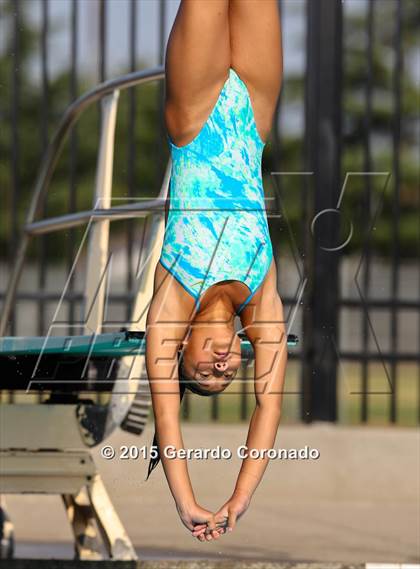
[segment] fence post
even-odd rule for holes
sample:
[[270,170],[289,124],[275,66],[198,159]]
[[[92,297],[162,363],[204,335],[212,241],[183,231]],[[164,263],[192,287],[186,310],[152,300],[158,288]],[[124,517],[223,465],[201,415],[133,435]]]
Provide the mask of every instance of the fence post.
[[338,274],[340,250],[331,250],[339,245],[340,216],[338,210],[334,210],[338,203],[340,192],[341,123],[340,119],[341,99],[342,42],[342,0],[307,0],[307,61],[305,113],[306,128],[305,139],[305,158],[307,170],[312,171],[309,199],[309,249],[306,253],[306,267],[309,281],[304,304],[302,391],[301,417],[306,423],[316,420],[337,421],[337,389],[338,303],[339,289]]

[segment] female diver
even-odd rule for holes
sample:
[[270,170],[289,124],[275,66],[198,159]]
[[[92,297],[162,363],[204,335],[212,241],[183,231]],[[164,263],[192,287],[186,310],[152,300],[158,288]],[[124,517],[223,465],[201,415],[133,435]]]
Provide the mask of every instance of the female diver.
[[[165,474],[182,522],[201,541],[209,541],[232,529],[246,510],[267,466],[267,457],[244,459],[232,495],[215,514],[197,505],[184,458],[166,458],[163,449],[169,446],[184,449],[179,416],[180,402],[185,388],[202,395],[220,393],[231,383],[241,363],[240,339],[235,329],[236,316],[253,347],[255,359],[255,403],[246,443],[248,449],[268,449],[273,447],[280,418],[281,396],[287,358],[287,345],[282,304],[277,291],[276,267],[267,223],[261,169],[261,157],[270,129],[281,85],[282,71],[281,31],[277,0],[182,0],[167,45],[165,117],[172,159],[169,208],[160,260],[156,268],[153,299],[148,312],[146,362],[152,397],[157,443]],[[158,459],[150,462],[149,473],[157,463]]]

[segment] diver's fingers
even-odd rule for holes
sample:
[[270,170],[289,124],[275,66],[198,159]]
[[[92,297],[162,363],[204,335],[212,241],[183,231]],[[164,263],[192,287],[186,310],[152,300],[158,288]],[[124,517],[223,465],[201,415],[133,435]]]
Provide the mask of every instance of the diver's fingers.
[[193,527],[193,532],[200,530],[200,531],[207,528],[207,524],[195,524]]
[[218,530],[214,530],[211,532],[212,538],[216,540],[220,538],[220,535]]
[[200,529],[195,528],[192,530],[192,534],[195,538],[196,537],[199,535],[204,534],[206,530],[206,525],[205,527]]
[[216,523],[216,527],[219,528],[223,528],[227,527],[228,523],[228,519],[227,516],[224,520],[218,521]]
[[207,527],[209,532],[211,532],[217,529],[215,519],[214,521],[214,517],[211,517],[207,522]]

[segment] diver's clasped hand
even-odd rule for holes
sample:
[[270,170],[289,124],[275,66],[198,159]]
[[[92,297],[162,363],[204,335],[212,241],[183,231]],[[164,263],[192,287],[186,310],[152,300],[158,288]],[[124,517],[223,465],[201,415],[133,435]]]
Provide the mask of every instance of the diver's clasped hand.
[[236,525],[236,523],[246,511],[250,502],[250,498],[244,493],[236,490],[228,501],[214,514],[202,508],[197,503],[191,506],[182,512],[178,509],[181,519],[185,525],[199,541],[210,541],[214,539],[218,539],[225,533],[232,532]]
[[199,506],[197,503],[194,502],[187,505],[181,506],[177,505],[177,509],[181,519],[186,528],[191,531],[193,535],[201,541],[209,541],[213,539],[218,539],[223,532],[223,528],[218,528],[216,524],[215,517],[213,513]]

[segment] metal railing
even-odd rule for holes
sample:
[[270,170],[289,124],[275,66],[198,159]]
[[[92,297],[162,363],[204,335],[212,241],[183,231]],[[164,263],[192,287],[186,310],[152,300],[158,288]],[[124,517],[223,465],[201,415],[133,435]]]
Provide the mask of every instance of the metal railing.
[[[102,209],[94,209],[74,214],[69,214],[45,220],[35,221],[44,205],[52,175],[67,136],[71,128],[86,109],[96,102],[110,96],[111,111],[116,112],[117,99],[120,90],[139,85],[164,78],[164,69],[160,67],[155,69],[131,73],[115,79],[104,82],[80,97],[66,110],[54,136],[48,147],[44,158],[41,163],[40,170],[34,188],[30,205],[18,250],[8,284],[7,293],[4,301],[0,323],[0,337],[5,335],[9,319],[15,298],[19,280],[22,273],[26,254],[31,236],[78,226],[93,218],[106,220],[115,219],[127,219],[149,214],[152,210],[163,209],[166,198],[160,198],[118,207]],[[108,156],[99,157],[97,173],[97,187],[105,183],[103,179],[106,170],[112,167],[112,154],[110,161]],[[109,136],[113,139],[115,124],[108,128],[103,124],[102,141]],[[97,196],[101,201],[104,197],[97,191]],[[103,117],[103,121],[108,120],[106,111]],[[110,176],[106,176],[109,182],[110,184]]]
[[[269,168],[284,172],[310,172],[312,177],[294,178],[292,192],[281,192],[279,204],[287,207],[289,197],[300,219],[292,229],[301,246],[295,253],[307,285],[296,320],[299,324],[300,348],[290,355],[298,363],[296,396],[298,401],[296,417],[304,421],[337,420],[344,395],[340,391],[340,363],[356,364],[353,378],[357,393],[351,395],[355,410],[352,422],[369,422],[374,414],[372,399],[375,366],[382,366],[382,376],[389,384],[381,419],[390,423],[401,422],[401,401],[410,400],[412,421],[420,421],[420,299],[418,293],[404,298],[402,285],[405,223],[407,212],[408,168],[401,167],[408,149],[418,144],[408,134],[418,122],[418,113],[410,109],[409,98],[416,94],[407,74],[419,8],[413,3],[401,0],[354,2],[335,0],[279,0],[284,24],[289,25],[288,17],[295,11],[296,37],[303,31],[302,54],[303,68],[291,69],[292,58],[287,61],[287,33],[284,37],[286,61],[282,93],[274,121]],[[368,243],[362,244],[363,266],[358,274],[359,296],[352,296],[340,288],[346,251],[329,252],[317,247],[311,229],[312,219],[324,209],[334,208],[345,176],[345,157],[351,154],[361,157],[358,169],[372,173],[377,165],[378,133],[390,147],[390,157],[380,163],[390,174],[387,194],[389,251],[385,253],[389,267],[389,293],[379,296],[374,289],[374,265],[376,252]],[[11,36],[10,49],[11,69],[10,96],[0,100],[0,110],[5,123],[10,124],[10,190],[9,262],[16,275],[14,246],[20,230],[19,216],[23,194],[23,151],[19,128],[23,115],[23,58],[26,43],[22,41],[25,2],[14,0],[10,24]],[[100,0],[89,14],[98,24],[96,37],[92,36],[92,49],[99,57],[92,56],[92,80],[111,87],[113,82],[105,82],[110,66],[110,22],[108,0]],[[42,13],[39,33],[41,81],[39,92],[40,115],[39,136],[43,145],[47,143],[50,113],[49,14],[46,8]],[[36,322],[40,336],[45,332],[47,303],[59,300],[60,294],[47,290],[48,255],[45,247],[38,248],[39,276],[32,289],[19,292],[17,299],[37,307]],[[68,96],[70,101],[76,100],[82,68],[79,53],[81,12],[87,4],[76,0],[61,0],[68,3],[70,18],[67,27],[70,35]],[[126,177],[129,199],[149,189],[135,183],[137,121],[141,111],[132,88],[128,93]],[[142,55],[139,42],[139,18],[143,0],[132,0],[128,6],[126,25],[127,47],[126,68],[134,72]],[[146,23],[156,30],[156,60],[162,64],[169,22],[176,2],[156,0],[153,20]],[[164,149],[160,139],[163,132],[162,90],[161,84],[154,95],[154,135],[153,180],[161,180]],[[69,211],[77,211],[77,160],[80,154],[77,132],[71,132],[69,143]],[[359,196],[362,205],[360,223],[367,228],[374,212],[375,187],[373,177],[365,176]],[[126,291],[114,291],[109,302],[124,306],[128,316],[134,296],[132,263],[127,262]],[[342,315],[360,315],[360,323],[356,324],[361,346],[340,345],[343,330]],[[288,142],[286,129],[280,127],[288,114],[293,114],[288,103],[304,108],[302,129]],[[380,351],[372,341],[372,313],[379,313],[389,319],[389,330],[381,330],[386,347]],[[84,296],[70,285],[66,297],[70,324]],[[27,231],[41,236],[57,223],[57,219],[40,220],[27,220]],[[321,228],[320,238],[334,244],[337,237],[337,224],[331,216]],[[409,349],[400,342],[405,330],[404,314],[409,314],[413,328]],[[127,260],[131,259],[135,241],[131,223],[125,226]],[[69,213],[65,226],[71,230],[91,212]],[[118,210],[101,208],[94,211],[95,220],[111,212],[123,216],[130,205]],[[244,391],[240,406],[240,419],[247,418],[247,395]],[[68,240],[66,262],[70,267],[74,257],[74,244]],[[407,379],[401,365],[409,364],[412,393],[405,390]],[[418,278],[419,252],[412,255],[414,279]],[[352,88],[356,96],[357,109],[346,106]],[[294,306],[297,299],[281,294],[285,307]],[[220,407],[215,399],[211,417],[218,418]],[[283,225],[282,242],[286,251],[288,232]],[[387,103],[376,109],[382,95]],[[160,184],[149,181],[145,185],[158,188]],[[11,319],[10,333],[14,334],[15,320]],[[300,50],[297,38],[291,50]],[[146,207],[160,206],[151,199]],[[295,203],[290,197],[290,193],[299,198]]]

